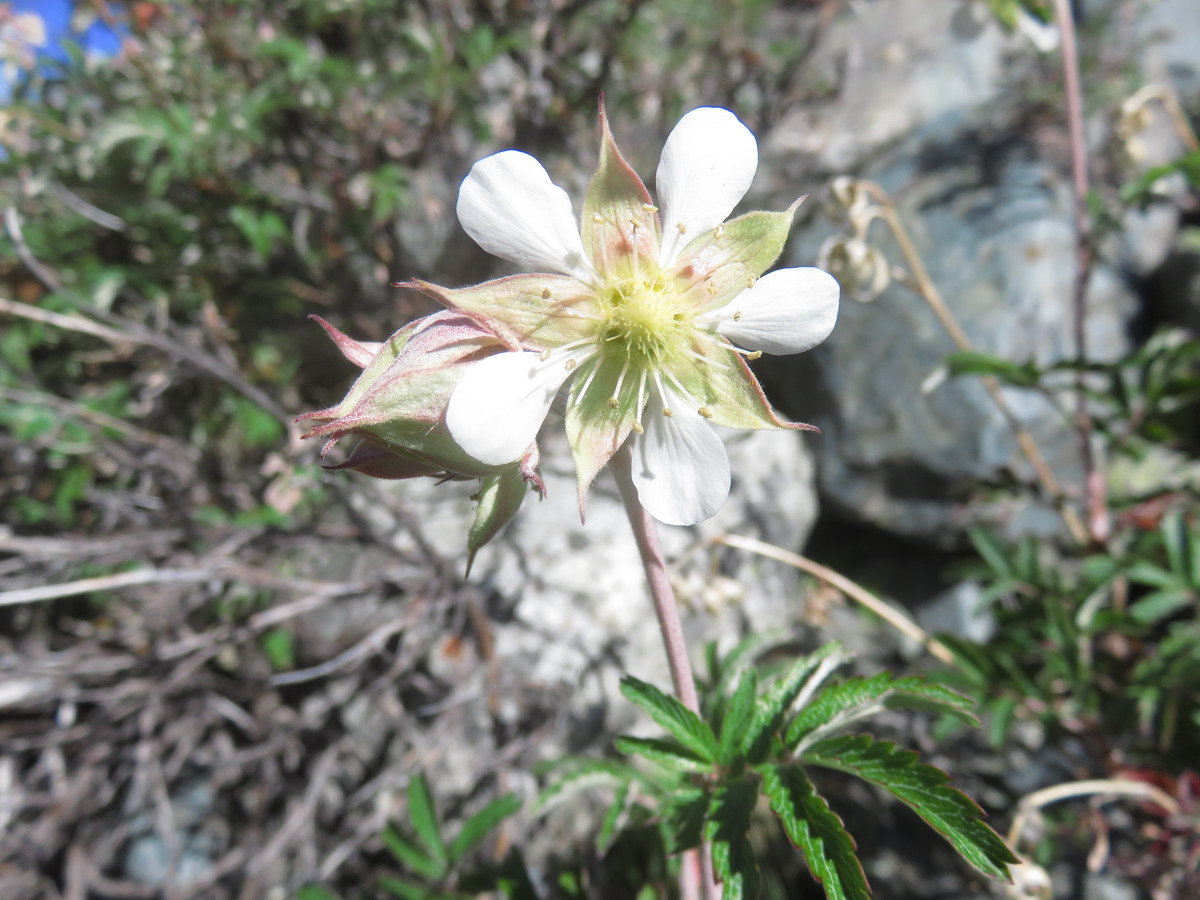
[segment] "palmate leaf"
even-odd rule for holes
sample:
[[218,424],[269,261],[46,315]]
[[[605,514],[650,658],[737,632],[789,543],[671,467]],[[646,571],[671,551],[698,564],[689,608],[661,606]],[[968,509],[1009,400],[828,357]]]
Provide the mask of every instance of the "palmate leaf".
[[824,678],[847,658],[840,644],[833,642],[816,652],[796,661],[785,673],[764,692],[755,705],[755,709],[741,741],[741,749],[753,763],[764,761],[770,748],[770,740],[780,728],[789,710],[803,691]]
[[791,765],[771,765],[760,770],[763,777],[763,789],[791,841],[803,854],[807,865],[814,878],[822,884],[828,900],[870,900],[871,894],[864,872],[855,851],[855,844],[838,816],[832,812],[799,766]]
[[718,749],[716,739],[710,726],[695,713],[688,709],[679,701],[647,683],[628,675],[622,678],[620,688],[623,695],[637,705],[689,750],[708,762],[716,762]]
[[723,765],[730,765],[744,735],[754,708],[758,685],[757,671],[751,668],[744,671],[737,688],[731,696],[726,706],[721,724],[718,751],[718,758]]
[[757,799],[757,783],[743,779],[736,779],[720,785],[713,794],[704,828],[704,837],[710,844],[715,877],[723,886],[723,900],[749,900],[758,896],[760,881],[758,869],[748,837],[751,816]]
[[914,707],[953,714],[973,724],[979,724],[971,711],[974,702],[942,685],[930,683],[916,677],[897,678],[885,672],[868,678],[856,677],[826,689],[797,715],[787,728],[783,743],[794,752],[802,752],[805,745],[857,720],[889,708]]
[[616,748],[623,753],[638,754],[662,766],[682,772],[697,773],[709,772],[712,768],[712,763],[673,741],[629,736],[619,736],[614,741]]
[[952,844],[964,859],[984,874],[1003,879],[1007,878],[1006,865],[1018,862],[1003,840],[982,821],[983,812],[967,795],[949,785],[949,776],[938,768],[920,763],[917,753],[866,735],[851,735],[827,739],[810,746],[801,756],[801,761],[842,771],[879,785],[912,809]]

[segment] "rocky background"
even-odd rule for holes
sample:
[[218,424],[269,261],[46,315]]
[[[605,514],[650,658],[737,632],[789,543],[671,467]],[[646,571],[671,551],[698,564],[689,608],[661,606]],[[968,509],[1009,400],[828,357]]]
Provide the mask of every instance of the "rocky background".
[[[846,225],[830,190],[837,176],[871,178],[892,196],[935,282],[979,350],[1046,365],[1069,356],[1074,234],[1059,62],[1051,34],[1003,30],[984,2],[876,0],[744,4],[717,2],[456,2],[441,4],[133,4],[104,11],[125,46],[64,82],[36,67],[14,85],[14,109],[41,111],[7,121],[4,323],[11,374],[0,385],[8,430],[0,438],[0,897],[292,897],[306,883],[364,897],[388,863],[378,835],[403,813],[406,783],[423,770],[452,818],[507,790],[531,802],[543,782],[532,766],[567,754],[606,755],[615,733],[646,728],[615,688],[621,674],[670,683],[651,610],[615,490],[602,476],[579,523],[566,448],[549,432],[542,445],[549,498],[527,506],[463,577],[472,484],[382,483],[321,470],[290,419],[336,400],[354,374],[303,316],[317,312],[360,339],[379,340],[426,307],[386,285],[411,276],[464,284],[502,271],[459,232],[452,212],[458,183],[473,159],[510,145],[533,151],[577,198],[594,162],[596,96],[605,90],[615,133],[637,169],[647,174],[677,113],[699,104],[728,105],[758,134],[763,160],[746,208],[779,208],[807,193],[784,264],[810,265]],[[863,671],[932,664],[920,647],[787,566],[713,543],[730,533],[809,553],[910,611],[927,629],[985,639],[992,627],[975,586],[954,576],[969,524],[984,522],[1010,536],[1063,537],[1056,514],[1011,486],[1033,481],[1007,427],[975,379],[938,379],[952,344],[924,302],[896,278],[879,291],[849,283],[834,337],[804,358],[764,361],[760,372],[780,410],[821,427],[820,435],[730,434],[734,487],[722,513],[695,529],[664,529],[697,658],[707,641],[725,650],[750,633],[777,633],[800,650],[841,639]],[[1167,84],[1193,116],[1200,107],[1200,5],[1188,0],[1077,3],[1084,52],[1089,147],[1097,193],[1108,196],[1147,167],[1176,158],[1184,147],[1164,119],[1127,141],[1115,129],[1119,104],[1144,84]],[[1128,211],[1105,233],[1088,293],[1091,354],[1116,359],[1165,323],[1195,330],[1200,319],[1200,256],[1179,237],[1195,210],[1171,184],[1161,201]],[[855,787],[840,804],[881,898],[985,897],[995,893],[903,813]],[[899,714],[882,723],[948,769],[1004,828],[1023,793],[1081,775],[1074,763],[1030,734],[996,752],[976,734],[935,741],[926,722]],[[541,870],[577,853],[586,872],[601,866],[586,850],[601,808],[583,796],[543,817],[525,812],[504,833]],[[1045,397],[1009,390],[1007,399],[1068,485],[1079,476],[1075,439]],[[1080,852],[1060,853],[1055,896],[1128,900],[1148,895],[1121,874],[1088,872]],[[818,896],[794,858],[781,849],[775,896]],[[870,235],[887,271],[903,259],[878,223]],[[12,48],[37,44],[13,35],[15,6],[0,17]]]

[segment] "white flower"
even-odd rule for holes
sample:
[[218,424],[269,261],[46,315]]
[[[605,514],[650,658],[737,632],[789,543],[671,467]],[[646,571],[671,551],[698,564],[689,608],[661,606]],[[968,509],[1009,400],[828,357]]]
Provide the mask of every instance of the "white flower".
[[477,162],[460,188],[457,212],[464,229],[484,250],[524,266],[555,274],[518,275],[459,290],[418,282],[414,285],[455,310],[480,318],[524,349],[499,353],[473,364],[451,395],[446,418],[451,435],[470,456],[494,466],[520,458],[534,439],[560,388],[569,382],[565,423],[576,463],[581,507],[589,483],[626,440],[633,440],[633,476],[642,505],[661,522],[685,526],[713,516],[729,493],[729,458],[712,424],[743,428],[812,428],[778,419],[743,358],[802,352],[821,342],[832,331],[838,308],[838,282],[818,268],[787,268],[761,276],[781,253],[795,206],[784,212],[756,212],[723,222],[747,191],[757,168],[757,144],[749,130],[728,110],[702,107],[685,115],[667,139],[657,173],[658,206],[618,151],[601,110],[601,161],[587,193],[579,226],[570,199],[534,157],[506,150]]

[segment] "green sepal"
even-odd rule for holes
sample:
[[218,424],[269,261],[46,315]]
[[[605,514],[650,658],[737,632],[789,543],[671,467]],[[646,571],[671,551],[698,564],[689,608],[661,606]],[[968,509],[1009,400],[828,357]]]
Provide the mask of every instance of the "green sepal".
[[704,359],[677,356],[670,365],[670,372],[690,396],[703,406],[712,424],[741,429],[757,429],[780,430],[787,429],[816,430],[813,426],[788,422],[780,418],[770,405],[756,378],[740,355],[715,341],[695,341],[691,348]]
[[631,259],[635,254],[647,265],[656,262],[661,227],[658,216],[644,183],[622,156],[611,133],[602,100],[599,113],[601,132],[599,163],[597,171],[590,181],[585,195],[581,217],[581,235],[584,246],[596,267],[603,273],[626,267],[633,271]]
[[760,770],[763,780],[763,790],[793,845],[801,851],[812,875],[822,886],[828,900],[871,900],[871,892],[856,851],[855,843],[840,819],[828,806],[798,765],[771,765]]
[[[572,380],[567,401],[565,420],[567,434],[576,468],[579,505],[582,517],[586,492],[594,479],[628,437],[641,413],[637,406],[637,390],[628,390],[630,379],[639,377],[636,372],[628,372],[619,395],[615,391],[623,364],[617,359],[600,356],[584,364]],[[615,396],[616,406],[608,401]]]
[[524,274],[509,276],[462,288],[449,288],[418,280],[410,285],[448,308],[475,318],[514,344],[526,349],[537,350],[551,349],[587,336],[588,321],[577,314],[588,312],[594,302],[589,288],[573,277],[548,274]]
[[712,796],[704,829],[704,836],[711,848],[714,874],[723,887],[723,900],[749,900],[758,896],[760,881],[759,871],[749,839],[750,821],[758,797],[757,782],[746,779],[739,779],[726,782],[717,787]]
[[483,477],[474,519],[468,533],[468,557],[466,571],[468,575],[478,551],[515,517],[529,489],[517,466],[510,466],[497,474]]
[[702,312],[723,306],[748,287],[776,261],[784,249],[795,210],[795,206],[783,212],[752,212],[731,220],[695,238],[681,253],[675,265],[680,275],[688,283],[699,281],[707,282],[705,287],[694,292],[697,299],[696,312]]

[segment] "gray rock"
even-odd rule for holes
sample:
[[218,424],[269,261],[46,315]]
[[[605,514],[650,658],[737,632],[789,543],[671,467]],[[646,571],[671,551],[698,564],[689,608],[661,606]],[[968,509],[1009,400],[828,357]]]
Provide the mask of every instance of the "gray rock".
[[994,617],[986,604],[980,584],[973,582],[962,582],[939,594],[921,608],[917,616],[919,624],[932,634],[944,633],[981,643],[987,642],[995,632],[997,626]]

